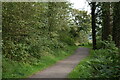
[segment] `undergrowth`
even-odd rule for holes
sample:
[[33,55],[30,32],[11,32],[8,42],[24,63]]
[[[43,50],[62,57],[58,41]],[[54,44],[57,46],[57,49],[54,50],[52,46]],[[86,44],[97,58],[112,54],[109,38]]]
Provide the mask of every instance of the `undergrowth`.
[[105,42],[101,42],[104,44],[104,48],[103,48],[96,50],[91,50],[90,52],[90,56],[89,56],[80,62],[78,66],[70,73],[68,77],[71,78],[113,78],[120,77],[120,57],[119,52],[117,46],[116,48],[113,42],[103,41]]
[[78,46],[70,46],[72,47],[67,47],[67,50],[57,50],[53,52],[56,54],[60,54],[56,56],[52,55],[49,55],[45,56],[40,59],[39,60],[35,58],[34,60],[34,57],[31,63],[26,62],[28,63],[15,61],[10,61],[6,58],[3,58],[3,68],[4,66],[3,70],[3,74],[2,77],[5,78],[23,78],[28,77],[33,74],[37,72],[38,71],[40,71],[54,64],[59,60],[66,58],[66,57],[71,55],[77,47]]

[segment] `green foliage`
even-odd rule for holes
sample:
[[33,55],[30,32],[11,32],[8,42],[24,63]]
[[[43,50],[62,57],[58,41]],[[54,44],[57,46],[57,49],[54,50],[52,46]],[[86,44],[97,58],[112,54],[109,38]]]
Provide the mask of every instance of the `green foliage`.
[[72,12],[74,24],[76,25],[78,29],[77,30],[78,32],[82,30],[88,32],[91,30],[91,16],[86,12],[88,11],[80,11],[76,9],[73,9]]
[[110,41],[99,41],[98,45],[97,46],[98,49],[103,48],[104,49],[108,49],[112,51],[117,51],[118,49],[114,43],[113,41],[108,42]]
[[29,62],[25,63],[11,60],[13,61],[11,61],[7,58],[4,57],[3,60],[3,72],[2,77],[5,78],[26,78],[35,73],[38,71],[40,71],[54,64],[59,60],[66,58],[66,57],[71,55],[77,47],[75,46],[67,46],[67,49],[65,50],[60,49],[55,51],[54,50],[55,57],[54,55],[50,55],[45,53],[47,55],[48,55],[50,56],[42,56],[41,59],[37,59],[33,57],[29,57],[28,60],[31,62],[27,63]]
[[120,44],[120,34],[119,36],[120,32],[119,34],[120,30],[120,25],[119,27],[120,21],[120,17],[117,16],[120,16],[120,10],[119,5],[120,7],[120,2],[115,3],[117,2],[106,3],[102,2],[104,3],[96,3],[96,24],[95,22],[96,26],[96,31],[97,37],[101,37],[103,41],[104,40],[108,40],[110,34],[111,35],[112,35],[113,38],[112,39],[115,43],[118,48],[119,48]]
[[109,49],[107,50],[114,52],[112,53],[117,53],[115,52],[119,50],[118,49],[115,44],[113,40],[112,42],[112,37],[110,36],[108,41],[103,41],[99,40],[97,43],[97,49]]
[[[119,67],[120,63],[120,55],[118,53],[118,49],[115,48],[117,47],[109,47],[109,49],[106,45],[106,49],[92,50],[90,56],[89,56],[81,62],[80,63],[70,74],[69,77],[72,78],[111,78],[120,77],[120,65]],[[109,42],[108,45],[110,44]]]
[[19,62],[19,63],[15,61],[12,61],[6,60],[4,57],[3,62],[3,67],[4,65],[3,70],[3,78],[20,78],[27,77],[32,74],[38,71],[38,70],[42,70],[49,66],[53,64],[57,61],[57,59],[49,57],[46,57],[42,58],[39,62],[37,59],[37,63],[34,58],[34,63],[30,64],[23,63]]
[[12,42],[11,41],[7,41],[7,44],[5,45],[8,45],[3,47],[3,51],[5,54],[3,56],[7,57],[12,60],[20,61],[24,61],[27,60],[28,56],[29,57],[28,49],[29,47],[24,44],[16,44],[16,45]]
[[92,48],[92,43],[84,43],[79,45],[77,45],[81,47]]
[[[65,38],[64,41],[60,41],[60,39],[59,35],[61,35],[62,34],[57,32],[63,31],[62,32],[62,33],[67,32],[66,35],[69,35],[68,30],[69,28],[67,24],[68,24],[67,18],[69,17],[69,12],[68,12],[70,4],[63,2],[65,3],[26,3],[28,2],[22,3],[5,3],[4,1],[3,6],[3,46],[3,54],[5,57],[15,61],[28,61],[29,63],[28,57],[33,57],[39,59],[43,56],[45,56],[49,54],[51,55],[55,49],[59,49],[64,48],[68,45],[72,43],[70,41],[68,44]],[[71,40],[73,39],[69,38],[67,38]],[[51,22],[51,20],[53,21],[55,22]],[[74,44],[73,41],[72,44]],[[64,21],[64,25],[63,23]]]
[[[12,2],[8,3],[3,1],[2,10],[3,15],[2,20],[2,26],[3,35],[2,33],[3,41],[3,49],[2,47],[3,55],[3,63],[4,61],[3,68],[3,77],[21,77],[27,74],[32,72],[33,71],[29,72],[28,69],[32,70],[31,69],[35,66],[41,66],[40,69],[49,65],[49,63],[51,64],[58,60],[58,58],[61,58],[67,56],[69,52],[70,54],[72,49],[67,46],[74,46],[76,42],[75,40],[78,40],[77,37],[73,37],[74,33],[71,32],[72,30],[73,25],[71,25],[71,8],[71,4],[67,2],[56,2],[40,3],[32,2],[34,3],[24,2]],[[90,27],[90,23],[89,18],[90,20],[90,15],[87,15],[87,12],[77,10],[82,14],[83,14],[79,20],[82,19],[81,21],[84,21],[85,24],[80,26],[86,27],[84,28]],[[79,28],[77,28],[77,35],[82,37],[82,39],[85,34],[81,34],[85,31],[79,33]],[[87,40],[87,34],[84,38],[85,39]],[[19,76],[19,73],[24,75]],[[28,66],[33,66],[29,68]],[[77,15],[80,13],[76,13]],[[88,19],[84,19],[84,17],[86,18]],[[48,58],[48,63],[47,61]],[[16,68],[19,67],[18,69]]]
[[75,41],[74,40],[71,36],[69,33],[69,35],[66,33],[61,33],[60,36],[60,41],[61,41],[70,45],[74,45]]
[[20,77],[24,77],[31,74],[35,71],[35,72],[40,69],[44,69],[46,67],[67,56],[71,53],[73,49],[68,47],[68,46],[72,46],[74,45],[74,41],[71,36],[70,31],[69,23],[70,13],[70,4],[65,2],[60,2],[62,3],[56,2],[42,3],[38,3],[32,2],[34,3],[24,2],[20,3],[18,2],[14,3],[10,2],[11,3],[3,2],[3,7],[2,11],[3,15],[2,19],[3,25],[2,30],[3,28],[3,35],[2,33],[3,41],[3,45],[2,49],[3,53],[3,77],[6,78],[12,77],[11,78],[16,77],[14,78]]
[[71,10],[72,14],[71,12],[72,17],[71,20],[72,18],[71,23],[72,27],[71,25],[71,31],[70,32],[72,36],[74,39],[76,45],[80,45],[79,44],[88,42],[88,35],[92,34],[91,33],[90,30],[91,32],[91,16],[85,11],[80,11],[76,9],[73,9]]

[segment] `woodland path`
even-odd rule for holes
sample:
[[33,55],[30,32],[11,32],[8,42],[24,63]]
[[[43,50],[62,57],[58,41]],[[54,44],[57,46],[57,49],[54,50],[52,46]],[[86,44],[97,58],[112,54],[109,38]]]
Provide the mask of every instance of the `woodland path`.
[[48,68],[33,75],[28,78],[67,78],[68,75],[80,61],[81,60],[87,56],[88,56],[89,52],[89,49],[87,48],[78,48],[73,55],[70,56],[63,60],[57,62],[57,63],[52,66]]

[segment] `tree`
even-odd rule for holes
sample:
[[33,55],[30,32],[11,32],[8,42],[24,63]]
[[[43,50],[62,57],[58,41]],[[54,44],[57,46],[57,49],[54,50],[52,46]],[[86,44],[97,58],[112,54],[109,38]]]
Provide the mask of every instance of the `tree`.
[[80,43],[80,44],[89,42],[88,41],[88,37],[91,33],[90,34],[91,28],[91,16],[86,12],[88,11],[81,11],[77,9],[72,9],[71,14],[72,12],[72,19],[71,23],[74,23],[72,24],[73,26],[72,28],[71,26],[71,31],[70,32],[73,36],[76,43]]
[[111,20],[110,8],[111,10],[110,5],[110,3],[108,1],[107,3],[105,2],[103,3],[102,4],[102,25],[103,23],[102,28],[102,40],[108,40],[110,34],[111,35],[112,35],[112,31]]
[[97,3],[93,2],[91,4],[91,9],[92,13],[91,11],[92,19],[92,39],[93,41],[92,40],[93,44],[93,49],[96,49],[96,15],[95,14],[96,4]]
[[[2,16],[3,25],[2,30],[3,28],[3,35],[2,33],[3,39],[3,55],[7,58],[17,61],[30,61],[26,58],[31,57],[33,57],[39,59],[41,58],[43,54],[41,53],[47,53],[52,54],[55,49],[59,49],[63,48],[67,45],[72,44],[68,41],[71,40],[72,39],[69,35],[70,35],[69,31],[70,31],[69,23],[70,9],[69,11],[70,4],[65,2],[60,2],[62,3],[57,2],[41,3],[30,3],[26,2],[20,3],[8,3],[4,2],[3,5],[3,18]],[[61,33],[65,33],[64,35]],[[74,44],[73,42],[72,45]],[[67,40],[68,38],[69,40]]]
[[118,48],[119,47],[120,49],[120,2],[116,2],[118,3],[114,3],[113,7],[114,5],[113,10],[113,39],[115,42]]

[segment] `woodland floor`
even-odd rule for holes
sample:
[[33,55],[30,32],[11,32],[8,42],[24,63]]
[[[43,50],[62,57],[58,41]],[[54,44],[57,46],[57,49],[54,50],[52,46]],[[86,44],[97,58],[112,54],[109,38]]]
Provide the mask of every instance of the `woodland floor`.
[[67,78],[68,74],[73,70],[76,65],[77,67],[77,65],[80,61],[81,60],[87,56],[88,56],[89,52],[89,49],[87,48],[78,48],[72,56],[70,56],[67,58],[58,62],[52,66],[42,71],[38,72],[35,74],[34,74],[28,78]]

